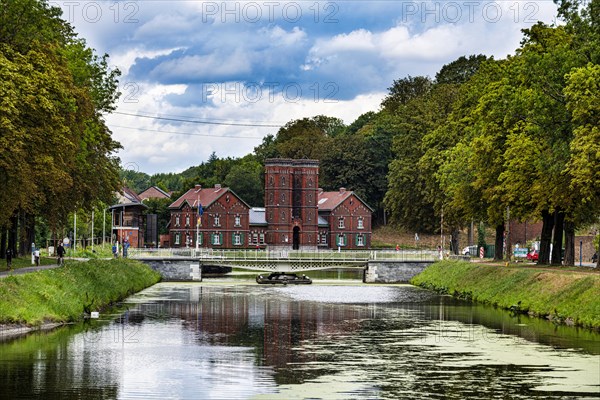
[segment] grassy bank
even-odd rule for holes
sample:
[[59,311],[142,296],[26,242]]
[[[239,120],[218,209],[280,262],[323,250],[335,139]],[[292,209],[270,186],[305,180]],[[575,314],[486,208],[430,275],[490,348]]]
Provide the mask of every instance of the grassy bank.
[[413,284],[466,299],[489,304],[514,311],[551,319],[557,322],[571,324],[600,330],[600,274],[594,272],[520,267],[505,267],[482,265],[466,262],[444,261],[433,264],[411,281]]
[[159,281],[160,276],[142,263],[132,260],[121,259],[117,260],[94,260],[87,262],[72,262],[63,267],[20,275],[11,276],[0,280],[0,324],[18,324],[37,325],[47,322],[67,322],[79,320],[83,317],[84,310],[93,311],[103,308]]

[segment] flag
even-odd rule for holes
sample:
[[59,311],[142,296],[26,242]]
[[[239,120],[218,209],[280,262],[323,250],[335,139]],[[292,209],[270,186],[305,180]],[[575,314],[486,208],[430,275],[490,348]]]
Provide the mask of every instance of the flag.
[[198,212],[197,225],[200,226],[201,226],[201,218],[203,214],[203,208],[200,202],[198,200]]

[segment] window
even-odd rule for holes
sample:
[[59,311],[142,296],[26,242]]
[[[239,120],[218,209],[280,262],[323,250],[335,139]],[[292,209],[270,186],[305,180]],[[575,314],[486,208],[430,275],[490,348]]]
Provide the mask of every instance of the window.
[[260,242],[261,246],[263,244],[265,244],[265,235],[264,233],[260,233]]
[[234,233],[233,236],[233,245],[240,246],[238,245],[242,245],[242,237],[240,233]]
[[364,229],[364,221],[362,217],[359,217],[358,220],[357,225],[357,229]]
[[325,245],[327,245],[327,235],[326,233],[322,233],[320,236],[320,244]]
[[356,237],[356,246],[360,246],[361,247],[365,245],[364,242],[364,235],[362,234],[358,234]]
[[218,214],[215,214],[214,219],[214,226],[220,226],[220,218]]
[[285,204],[285,193],[282,193],[280,197],[281,199],[281,203],[284,204]]
[[175,245],[179,245],[180,243],[180,235],[179,233],[175,233],[174,236],[174,243]]
[[284,222],[286,221],[286,215],[285,211],[282,211],[281,214],[281,221]]
[[286,184],[285,177],[282,177],[281,180],[281,186],[285,186]]
[[221,245],[221,234],[219,233],[213,233],[212,236],[212,244],[215,245]]
[[241,217],[238,215],[235,216],[235,221],[234,225],[237,226],[241,226]]
[[196,242],[198,245],[202,245],[203,243],[203,237],[202,233],[198,233],[197,235]]
[[189,215],[186,215],[186,227],[189,227],[190,223],[190,219]]
[[254,233],[252,239],[252,243],[256,244],[260,243],[257,241],[259,240],[258,238],[258,234],[256,233]]
[[344,219],[344,217],[340,217],[338,220],[338,228],[343,229],[345,228]]
[[177,215],[175,217],[175,226],[178,227],[180,226],[180,217],[181,216]]
[[346,244],[346,238],[344,234],[339,234],[337,238],[337,245],[341,247],[345,246]]

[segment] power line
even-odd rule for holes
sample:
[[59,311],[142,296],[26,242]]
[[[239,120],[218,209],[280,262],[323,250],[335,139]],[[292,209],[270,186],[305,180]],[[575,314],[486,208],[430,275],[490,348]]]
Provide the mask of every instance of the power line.
[[221,138],[244,139],[262,139],[262,137],[252,136],[227,135],[220,135],[222,136],[204,134],[187,132],[180,132],[161,130],[152,129],[135,127],[119,126],[120,125],[107,124],[108,127],[115,128],[128,129],[153,132],[175,134],[191,136],[209,137],[212,138]]
[[[285,125],[288,121],[257,121],[245,120],[244,123],[251,124],[272,124]],[[154,114],[140,110],[130,110],[119,108],[120,112],[144,115],[147,116],[154,116]],[[161,113],[157,115],[163,117],[176,118],[180,118],[188,120],[192,117],[185,115],[166,113]],[[224,121],[226,122],[231,121],[231,118],[219,118],[211,117],[202,119],[204,121],[218,121],[216,122]]]
[[117,114],[129,116],[159,120],[163,120],[175,122],[180,122],[198,124],[217,125],[232,126],[255,127],[262,127],[279,128],[283,125],[267,124],[260,124],[256,123],[252,124],[248,123],[224,122],[218,122],[202,120],[188,119],[173,118],[156,116],[145,115],[139,114],[114,111],[113,114]]

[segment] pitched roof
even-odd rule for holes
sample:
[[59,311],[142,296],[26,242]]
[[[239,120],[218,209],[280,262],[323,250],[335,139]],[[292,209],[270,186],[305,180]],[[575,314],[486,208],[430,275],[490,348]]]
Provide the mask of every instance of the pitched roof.
[[195,188],[190,189],[175,201],[169,205],[168,209],[180,209],[186,201],[192,208],[198,208],[198,201],[205,209],[226,193],[230,193],[233,195],[246,206],[249,208],[251,207],[246,203],[230,189],[218,186],[213,188],[200,188],[198,184]]
[[352,196],[353,196],[366,206],[370,211],[374,211],[371,207],[352,191],[348,191],[342,188],[338,191],[334,192],[320,192],[318,196],[318,211],[331,211],[337,207],[347,199]]
[[122,187],[122,193],[116,193],[117,200],[117,204],[110,206],[109,209],[121,207],[126,206],[136,206],[138,205],[147,208],[147,206],[142,203],[142,199],[131,189],[125,186],[126,187]]
[[139,193],[139,197],[142,199],[153,198],[170,198],[170,194],[164,191],[158,187],[156,186],[152,186]]

